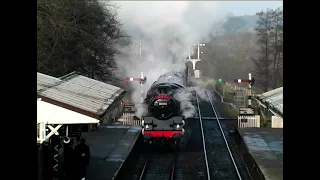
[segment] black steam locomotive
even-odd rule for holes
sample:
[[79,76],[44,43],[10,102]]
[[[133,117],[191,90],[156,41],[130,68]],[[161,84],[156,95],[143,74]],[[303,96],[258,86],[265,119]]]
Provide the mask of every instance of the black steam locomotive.
[[181,70],[177,70],[168,72],[160,76],[157,81],[154,82],[148,91],[145,101],[148,107],[148,112],[147,116],[142,116],[142,132],[145,142],[150,142],[156,143],[160,140],[161,144],[165,142],[172,142],[176,145],[178,145],[180,140],[184,134],[184,124],[185,126],[184,116],[181,115],[180,107],[180,103],[174,96],[178,91],[182,90],[186,87],[187,83],[187,79],[188,75],[187,68]]

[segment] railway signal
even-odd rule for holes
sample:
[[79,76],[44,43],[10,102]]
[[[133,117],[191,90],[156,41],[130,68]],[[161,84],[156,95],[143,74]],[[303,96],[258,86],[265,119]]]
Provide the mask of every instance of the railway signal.
[[141,87],[141,103],[143,103],[143,94],[144,94],[143,90],[143,86],[146,82],[147,80],[146,76],[143,75],[143,72],[141,72],[141,74],[140,78],[126,77],[124,79],[125,82],[134,81],[138,81],[140,83]]
[[247,79],[235,79],[234,82],[239,83],[248,83],[248,91],[249,89],[248,96],[248,107],[251,108],[251,94],[252,96],[251,88],[254,84],[255,83],[255,79],[251,76],[251,73],[248,74],[249,78]]
[[126,82],[133,81],[137,81],[141,84],[145,84],[147,80],[146,76],[142,78],[125,77],[124,80]]
[[251,73],[248,74],[249,78],[247,79],[235,79],[234,81],[237,83],[248,83],[248,107],[241,107],[239,108],[238,123],[238,128],[258,127],[260,127],[260,116],[255,115],[255,111],[254,110],[251,106],[251,99],[252,93],[251,88],[254,84],[255,83],[255,79],[252,77]]
[[222,79],[220,77],[218,80],[218,83],[222,83]]
[[253,76],[251,80],[247,79],[235,79],[234,82],[237,83],[249,83],[251,87],[252,86],[255,84],[255,80]]

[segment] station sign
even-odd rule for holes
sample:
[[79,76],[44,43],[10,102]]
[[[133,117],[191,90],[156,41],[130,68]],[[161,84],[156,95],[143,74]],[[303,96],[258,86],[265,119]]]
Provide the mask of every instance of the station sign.
[[240,107],[239,110],[239,115],[254,115],[254,109],[252,108],[244,107]]
[[135,106],[133,105],[125,105],[124,108],[124,113],[135,113]]

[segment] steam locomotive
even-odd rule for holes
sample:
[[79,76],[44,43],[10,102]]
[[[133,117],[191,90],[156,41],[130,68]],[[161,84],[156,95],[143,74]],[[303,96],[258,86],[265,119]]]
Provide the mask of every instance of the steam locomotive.
[[157,144],[160,142],[161,145],[168,144],[179,145],[180,139],[183,137],[185,130],[184,131],[185,120],[180,109],[180,102],[176,99],[174,95],[179,91],[184,89],[187,85],[188,70],[186,66],[186,68],[182,70],[177,70],[171,71],[161,75],[158,80],[154,82],[147,92],[147,95],[144,102],[148,107],[148,114],[142,117],[142,132],[145,143],[146,142]]

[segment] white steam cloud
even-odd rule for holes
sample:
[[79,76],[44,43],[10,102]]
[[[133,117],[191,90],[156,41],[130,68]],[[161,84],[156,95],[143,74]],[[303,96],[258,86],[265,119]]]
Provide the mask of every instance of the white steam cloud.
[[180,110],[182,111],[182,115],[183,115],[187,118],[192,117],[196,114],[197,108],[191,103],[194,101],[196,101],[196,96],[192,93],[195,92],[196,92],[197,96],[198,96],[199,100],[203,100],[208,101],[208,97],[206,93],[204,88],[200,86],[195,86],[191,87],[188,87],[181,91],[178,91],[178,92],[174,94],[174,98],[180,102]]
[[[123,50],[123,54],[116,58],[122,76],[139,77],[142,71],[147,78],[147,83],[143,86],[144,95],[152,84],[163,73],[182,66],[186,63],[185,58],[188,56],[189,46],[198,42],[206,39],[210,33],[215,33],[218,29],[214,26],[225,17],[225,12],[219,12],[218,2],[213,1],[209,2],[193,1],[120,1],[114,3],[120,6],[119,13],[119,19],[124,23],[124,27],[132,37],[133,45]],[[176,97],[181,103],[181,107],[186,117],[193,116],[196,108],[191,105],[192,97],[191,90],[196,90],[201,99],[207,99],[203,95],[199,88],[193,87],[193,89],[189,88],[177,94]],[[131,82],[135,91],[132,94],[132,100],[135,102],[140,102],[141,96],[141,87],[139,83]],[[140,116],[146,113],[145,107],[139,106],[137,116]],[[140,38],[142,41],[142,56],[141,61],[139,55],[139,42]]]

